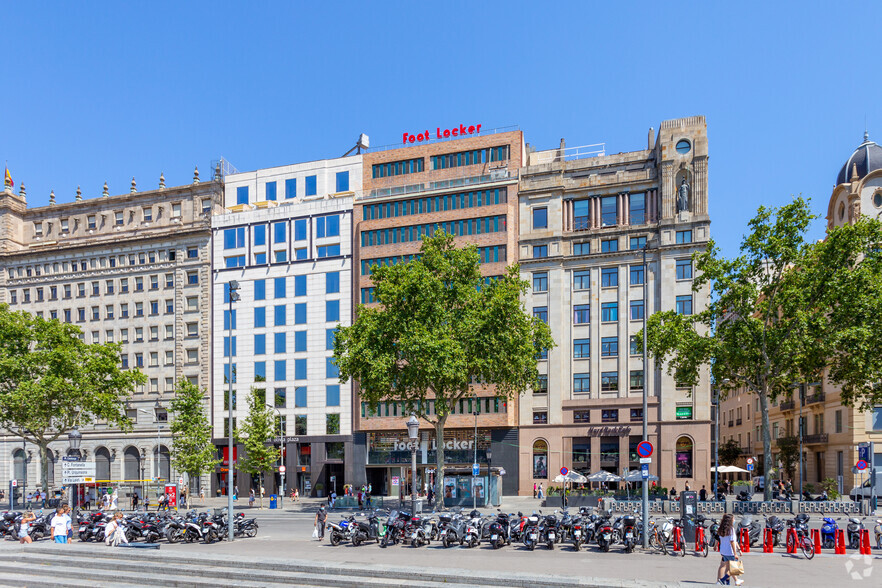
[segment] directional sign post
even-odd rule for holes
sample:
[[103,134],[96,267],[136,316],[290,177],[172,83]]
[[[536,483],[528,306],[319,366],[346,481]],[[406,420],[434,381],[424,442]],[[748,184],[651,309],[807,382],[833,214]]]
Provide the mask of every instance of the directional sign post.
[[96,471],[96,466],[94,462],[74,461],[62,461],[62,484],[72,484],[91,483],[95,481]]

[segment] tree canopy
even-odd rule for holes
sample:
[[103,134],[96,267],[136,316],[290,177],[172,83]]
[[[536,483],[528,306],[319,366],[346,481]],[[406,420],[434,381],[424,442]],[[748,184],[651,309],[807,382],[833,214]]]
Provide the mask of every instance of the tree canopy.
[[438,231],[434,236],[424,238],[419,256],[407,263],[374,268],[372,275],[378,306],[359,306],[354,325],[340,328],[335,337],[334,359],[340,370],[340,381],[344,383],[351,378],[358,382],[361,399],[374,405],[383,400],[401,401],[409,411],[433,425],[438,442],[436,480],[443,480],[444,465],[443,431],[446,422],[457,400],[474,396],[487,384],[492,384],[498,398],[514,398],[538,382],[537,357],[539,351],[555,346],[548,325],[525,313],[520,298],[529,284],[520,279],[517,265],[508,267],[505,275],[488,282],[481,276],[478,253],[474,245],[457,248],[451,235]]
[[710,364],[712,377],[723,393],[736,388],[745,388],[759,395],[765,468],[772,466],[768,410],[770,400],[791,395],[796,385],[819,380],[826,373],[828,380],[842,387],[842,402],[866,408],[879,401],[882,376],[882,355],[873,348],[882,329],[882,268],[879,251],[882,246],[882,229],[878,220],[862,218],[855,224],[835,228],[820,242],[808,241],[806,235],[813,218],[807,201],[800,197],[780,208],[760,208],[752,220],[737,257],[725,259],[712,240],[705,251],[693,255],[697,275],[692,286],[695,291],[709,283],[712,297],[706,308],[693,315],[681,315],[670,311],[653,314],[648,321],[648,348],[660,367],[667,363],[669,373],[674,373],[677,381],[696,383],[701,366]]
[[205,395],[199,387],[186,380],[180,380],[176,386],[174,399],[169,403],[173,418],[171,429],[173,436],[173,464],[177,470],[185,472],[192,478],[213,470],[219,461],[216,456],[217,451],[211,439],[211,427],[208,420],[205,403]]
[[[280,450],[276,449],[273,443],[274,431],[274,410],[266,404],[266,390],[252,388],[248,398],[248,414],[237,426],[235,430],[236,441],[244,446],[245,456],[239,460],[239,468],[246,473],[259,476],[260,489],[264,488],[264,476],[265,472],[274,468],[280,456]],[[260,504],[262,508],[263,492],[257,492],[260,496]]]
[[76,326],[34,316],[22,311],[12,312],[4,303],[0,308],[0,427],[38,446],[40,450],[42,476],[41,485],[48,491],[47,446],[76,427],[85,426],[99,420],[127,431],[132,424],[126,414],[126,401],[137,386],[146,382],[146,377],[137,370],[120,369],[120,344],[87,344],[80,339],[81,330]]

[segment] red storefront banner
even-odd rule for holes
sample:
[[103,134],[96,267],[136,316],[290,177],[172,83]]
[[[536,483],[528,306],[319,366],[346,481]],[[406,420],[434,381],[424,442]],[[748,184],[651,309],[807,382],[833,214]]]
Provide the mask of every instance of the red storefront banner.
[[[229,466],[229,449],[226,445],[222,449],[222,465]],[[237,460],[237,449],[238,449],[235,445],[233,448],[233,456],[234,464]]]

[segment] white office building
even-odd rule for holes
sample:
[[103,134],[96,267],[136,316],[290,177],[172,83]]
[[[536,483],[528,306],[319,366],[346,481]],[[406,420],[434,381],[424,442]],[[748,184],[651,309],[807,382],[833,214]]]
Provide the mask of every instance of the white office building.
[[[216,377],[212,397],[213,435],[223,458],[212,480],[213,490],[219,486],[225,492],[227,475],[226,429],[228,414],[226,400],[232,366],[234,423],[246,417],[250,389],[265,390],[266,403],[276,410],[280,444],[285,450],[285,485],[288,492],[297,487],[303,495],[327,495],[332,484],[340,494],[353,465],[351,384],[339,384],[337,368],[332,363],[334,329],[352,322],[352,202],[362,183],[362,157],[358,155],[227,175],[225,179],[225,214],[212,217],[213,250],[212,275],[213,309],[212,374]],[[282,478],[278,471],[264,480],[267,494],[281,490]],[[239,282],[239,300],[230,304],[227,288],[231,279]],[[253,485],[244,475],[233,481],[243,496]]]

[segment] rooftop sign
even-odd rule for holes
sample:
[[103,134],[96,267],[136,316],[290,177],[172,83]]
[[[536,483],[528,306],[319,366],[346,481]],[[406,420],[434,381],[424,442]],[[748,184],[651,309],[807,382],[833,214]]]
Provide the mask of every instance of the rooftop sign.
[[436,129],[436,136],[432,137],[429,130],[415,134],[411,134],[407,132],[403,132],[403,144],[427,141],[433,139],[443,139],[453,137],[460,137],[475,134],[479,134],[481,129],[482,124],[466,126],[460,123],[460,126],[442,130],[439,126]]

